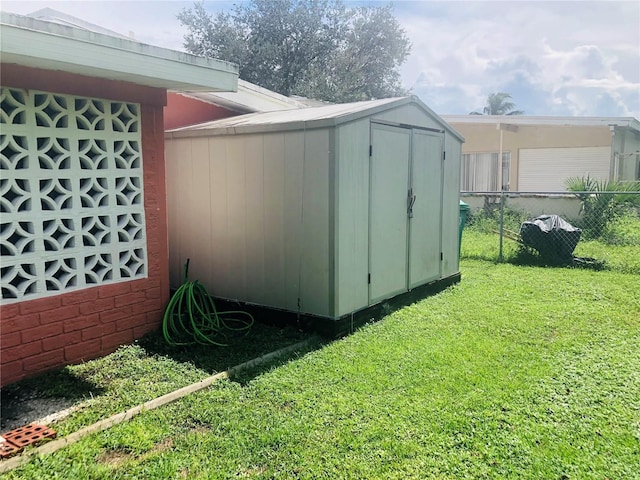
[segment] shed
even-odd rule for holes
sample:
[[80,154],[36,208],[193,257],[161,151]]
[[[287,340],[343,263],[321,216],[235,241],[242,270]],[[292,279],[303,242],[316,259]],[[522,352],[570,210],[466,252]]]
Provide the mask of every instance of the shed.
[[170,277],[173,288],[181,284],[185,259],[191,258],[190,278],[201,280],[215,297],[291,312],[320,323],[352,320],[355,315],[394,297],[418,294],[459,280],[458,231],[461,136],[415,96],[238,116],[168,131],[165,135],[166,147],[169,217]]

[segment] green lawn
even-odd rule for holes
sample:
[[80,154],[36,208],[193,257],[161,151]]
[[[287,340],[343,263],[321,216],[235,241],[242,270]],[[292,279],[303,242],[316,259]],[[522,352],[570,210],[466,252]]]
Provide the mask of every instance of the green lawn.
[[[640,277],[619,271],[529,267],[475,260],[464,260],[460,285],[396,312],[350,336],[236,381],[227,381],[98,434],[11,472],[6,478],[158,478],[354,478],[409,478],[640,479]],[[119,378],[118,368],[139,375],[140,380],[129,382],[120,395],[143,398],[156,380],[160,368],[174,385],[208,375],[211,370],[135,346],[118,351],[119,361],[102,360],[101,369],[86,367],[86,381],[95,382],[95,370],[101,370],[102,392],[109,392],[108,377]],[[71,418],[59,426],[64,434],[95,416],[90,405],[84,410],[85,420]]]

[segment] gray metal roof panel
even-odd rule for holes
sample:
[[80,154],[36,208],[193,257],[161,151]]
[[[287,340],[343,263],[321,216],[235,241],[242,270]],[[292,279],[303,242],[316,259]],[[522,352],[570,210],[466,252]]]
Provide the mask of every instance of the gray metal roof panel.
[[440,123],[447,130],[462,141],[463,137],[416,97],[400,97],[392,98],[298,109],[250,114],[227,118],[179,128],[167,131],[170,137],[181,137],[211,135],[220,135],[289,130],[296,130],[310,128],[320,128],[338,125],[394,108],[411,103],[416,103],[430,116]]

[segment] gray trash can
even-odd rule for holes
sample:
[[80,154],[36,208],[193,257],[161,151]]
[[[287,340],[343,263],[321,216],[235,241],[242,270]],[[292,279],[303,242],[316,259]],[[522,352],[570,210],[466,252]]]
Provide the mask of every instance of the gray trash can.
[[462,233],[467,220],[470,209],[469,205],[467,203],[460,200],[459,205],[460,212],[459,219],[459,258],[460,256],[462,237]]

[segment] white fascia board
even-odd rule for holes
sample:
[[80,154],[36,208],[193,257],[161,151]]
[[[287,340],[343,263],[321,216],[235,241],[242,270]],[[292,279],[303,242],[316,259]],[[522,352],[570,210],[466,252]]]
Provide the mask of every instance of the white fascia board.
[[638,121],[632,117],[577,117],[557,116],[559,117],[545,116],[499,115],[442,115],[441,117],[449,123],[458,124],[503,124],[541,126],[545,125],[552,126],[605,126],[626,127],[633,128],[640,125]]
[[32,19],[3,13],[0,25],[1,51],[1,62],[25,66],[129,82],[147,86],[182,91],[237,91],[238,67],[231,63],[192,55],[128,40]]

